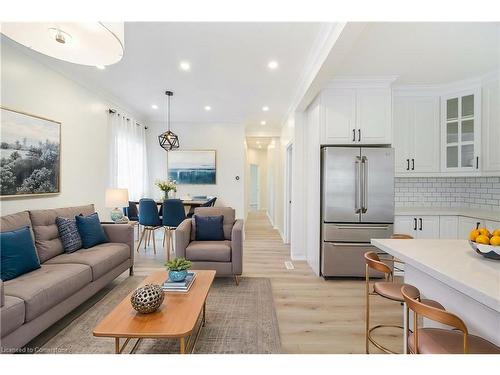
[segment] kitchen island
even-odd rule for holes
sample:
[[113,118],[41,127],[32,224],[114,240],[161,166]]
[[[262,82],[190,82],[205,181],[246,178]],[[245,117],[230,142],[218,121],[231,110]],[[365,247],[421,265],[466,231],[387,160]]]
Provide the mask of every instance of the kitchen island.
[[[410,240],[372,239],[371,243],[381,250],[405,262],[404,282],[413,285],[419,289],[423,297],[433,299],[441,303],[447,310],[456,314],[464,320],[470,333],[478,335],[500,346],[500,262],[485,258],[474,252],[466,240]],[[424,326],[441,326],[428,321],[424,320]]]

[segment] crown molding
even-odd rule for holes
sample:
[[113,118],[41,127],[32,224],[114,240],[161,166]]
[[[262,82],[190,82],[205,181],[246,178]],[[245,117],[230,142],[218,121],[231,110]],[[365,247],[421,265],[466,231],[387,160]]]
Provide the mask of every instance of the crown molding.
[[337,77],[329,82],[324,88],[388,88],[400,77],[397,75],[391,75],[389,76],[347,76]]
[[476,89],[487,84],[493,83],[499,80],[500,74],[500,70],[495,70],[476,77],[441,84],[417,84],[393,85],[392,89],[395,96],[403,96],[434,95],[438,96],[459,91],[470,89]]

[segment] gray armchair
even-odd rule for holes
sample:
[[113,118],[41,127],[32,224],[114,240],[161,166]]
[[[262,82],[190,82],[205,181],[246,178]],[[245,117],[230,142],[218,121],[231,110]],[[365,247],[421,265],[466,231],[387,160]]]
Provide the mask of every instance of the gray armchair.
[[193,269],[208,270],[216,270],[216,276],[234,276],[237,285],[239,282],[239,277],[242,273],[242,259],[244,232],[243,227],[243,220],[235,220],[235,209],[228,207],[199,207],[194,210],[194,214],[200,216],[214,216],[223,215],[224,219],[223,223],[225,240],[221,241],[195,241],[195,235],[196,231],[194,218],[185,219],[175,230],[175,255],[190,260],[193,264]]

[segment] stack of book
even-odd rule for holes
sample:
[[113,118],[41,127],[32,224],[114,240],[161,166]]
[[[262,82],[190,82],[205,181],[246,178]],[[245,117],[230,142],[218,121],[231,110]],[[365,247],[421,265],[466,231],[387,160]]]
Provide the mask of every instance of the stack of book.
[[166,280],[163,284],[163,291],[170,292],[188,292],[195,279],[196,275],[196,273],[192,272],[188,272],[187,276],[186,276],[185,280],[179,282],[170,280],[170,278]]

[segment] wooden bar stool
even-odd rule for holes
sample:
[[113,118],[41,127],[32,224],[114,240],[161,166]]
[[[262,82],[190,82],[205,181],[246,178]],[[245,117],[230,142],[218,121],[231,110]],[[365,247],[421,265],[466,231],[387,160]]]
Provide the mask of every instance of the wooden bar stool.
[[415,239],[410,235],[404,234],[400,234],[396,233],[390,236],[391,239]]
[[[404,284],[401,289],[401,293],[407,306],[407,314],[409,314],[409,310],[413,310],[413,332],[407,336],[407,345],[410,353],[418,354],[500,354],[500,347],[478,336],[469,334],[465,323],[456,315],[443,309],[427,304],[415,298],[413,287]],[[418,328],[418,317],[419,315],[454,328],[454,330],[435,328]]]
[[[392,270],[386,263],[382,262],[376,253],[372,251],[364,254],[365,262],[365,296],[366,300],[365,339],[366,353],[369,354],[369,344],[371,343],[376,347],[382,351],[389,354],[397,354],[385,347],[375,340],[372,336],[372,332],[380,328],[386,328],[390,327],[404,329],[399,325],[377,325],[370,328],[370,310],[369,297],[375,295],[401,303],[405,301],[400,289],[405,286],[409,294],[416,300],[420,300],[420,293],[418,289],[408,284],[394,282],[394,278]],[[373,282],[373,292],[370,291],[370,279],[369,275],[370,269],[378,271],[383,273],[385,277],[385,281]],[[430,300],[422,300],[422,303],[437,306],[437,302]]]

